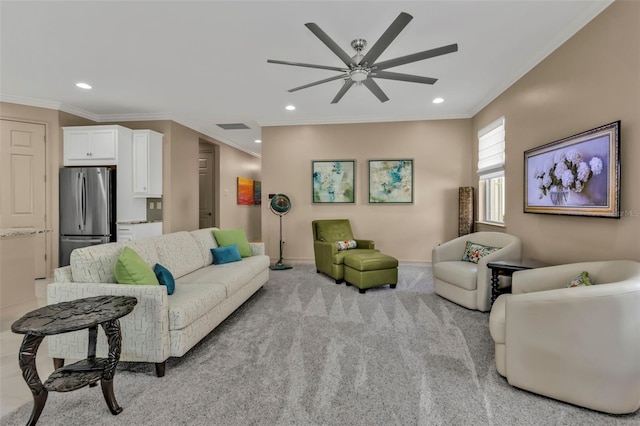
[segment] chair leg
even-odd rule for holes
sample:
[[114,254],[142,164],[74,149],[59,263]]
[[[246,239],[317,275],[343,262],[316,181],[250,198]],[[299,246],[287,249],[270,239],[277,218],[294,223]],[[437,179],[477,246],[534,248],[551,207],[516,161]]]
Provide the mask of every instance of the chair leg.
[[335,282],[336,284],[340,284],[344,281],[341,279],[336,279]]
[[166,360],[165,362],[157,363],[155,363],[155,365],[156,373],[157,377],[164,377],[165,373],[166,365]]
[[366,289],[359,289],[359,293],[361,294],[365,294],[366,293]]
[[395,289],[397,285],[398,284],[391,284],[390,287],[391,289]]

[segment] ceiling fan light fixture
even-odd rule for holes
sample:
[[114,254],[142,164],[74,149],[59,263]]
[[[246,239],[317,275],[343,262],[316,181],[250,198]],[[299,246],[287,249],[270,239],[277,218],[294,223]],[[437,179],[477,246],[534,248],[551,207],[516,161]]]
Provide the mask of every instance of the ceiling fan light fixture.
[[355,68],[349,72],[349,78],[355,82],[358,83],[363,81],[367,79],[369,75],[370,71],[370,70],[362,68]]
[[440,97],[438,97],[434,99],[433,98],[432,103],[437,104],[443,103],[444,101],[444,99]]
[[297,108],[293,105],[287,105],[285,108],[286,110],[291,111],[295,110]]

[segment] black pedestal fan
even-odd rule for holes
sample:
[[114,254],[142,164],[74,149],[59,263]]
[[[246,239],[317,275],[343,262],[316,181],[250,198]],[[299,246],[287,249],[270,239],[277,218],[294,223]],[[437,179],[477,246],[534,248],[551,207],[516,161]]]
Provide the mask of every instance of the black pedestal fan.
[[288,196],[284,194],[277,194],[272,197],[270,203],[270,208],[273,213],[279,216],[280,220],[280,227],[279,258],[278,262],[274,265],[269,268],[272,270],[285,270],[292,269],[292,266],[283,264],[283,244],[284,244],[282,236],[282,217],[289,212],[291,208],[291,204],[290,200]]

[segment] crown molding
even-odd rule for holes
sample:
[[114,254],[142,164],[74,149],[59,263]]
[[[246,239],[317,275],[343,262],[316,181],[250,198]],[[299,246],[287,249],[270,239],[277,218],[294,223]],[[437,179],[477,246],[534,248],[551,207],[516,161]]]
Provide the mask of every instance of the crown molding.
[[109,122],[146,121],[167,120],[175,122],[200,133],[217,141],[253,156],[261,159],[261,155],[251,151],[234,143],[215,132],[189,122],[189,121],[174,117],[168,113],[115,114],[95,114],[80,108],[58,102],[19,96],[4,94],[0,93],[0,102],[4,102],[61,111],[87,119],[98,123]]
[[299,118],[295,120],[274,121],[266,119],[256,121],[261,126],[267,127],[276,126],[316,125],[345,124],[373,123],[392,122],[420,121],[433,120],[464,119],[472,118],[472,114],[439,114],[431,115],[421,114],[423,115],[389,116],[349,117],[342,116],[321,118],[317,119],[311,118]]

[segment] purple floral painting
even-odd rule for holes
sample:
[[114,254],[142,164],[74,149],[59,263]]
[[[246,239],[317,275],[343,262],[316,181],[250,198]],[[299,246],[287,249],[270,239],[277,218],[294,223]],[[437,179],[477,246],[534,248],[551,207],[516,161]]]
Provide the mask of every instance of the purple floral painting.
[[619,122],[610,124],[555,142],[525,152],[525,189],[526,193],[525,212],[606,216],[613,215],[618,208],[619,179],[618,136]]

